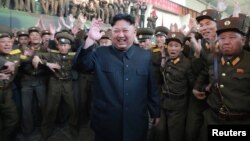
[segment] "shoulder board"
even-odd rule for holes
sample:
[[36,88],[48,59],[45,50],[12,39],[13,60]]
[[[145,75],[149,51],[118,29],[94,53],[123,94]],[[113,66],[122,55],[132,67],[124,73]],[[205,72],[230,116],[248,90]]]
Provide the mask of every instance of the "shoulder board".
[[73,56],[77,53],[74,52],[69,52],[68,55]]
[[162,50],[159,48],[155,48],[154,47],[153,52],[160,52]]
[[24,55],[20,55],[20,59],[23,60],[28,58],[28,57]]
[[60,51],[56,50],[51,49],[49,52],[56,53],[60,53],[58,52]]
[[16,50],[12,50],[10,53],[10,55],[13,55],[21,53],[21,50],[19,49],[14,49]]

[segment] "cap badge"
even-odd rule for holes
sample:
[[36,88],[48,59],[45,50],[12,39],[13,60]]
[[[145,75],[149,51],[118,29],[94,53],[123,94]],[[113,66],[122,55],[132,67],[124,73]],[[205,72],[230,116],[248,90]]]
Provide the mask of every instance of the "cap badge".
[[63,37],[61,40],[61,42],[65,42],[66,41]]
[[207,15],[207,11],[205,11],[201,14],[203,15]]
[[144,35],[139,35],[139,38],[142,38],[143,36]]
[[232,23],[228,20],[224,22],[224,25],[227,26],[231,24]]
[[172,38],[176,37],[176,34],[172,34],[171,37],[174,37]]

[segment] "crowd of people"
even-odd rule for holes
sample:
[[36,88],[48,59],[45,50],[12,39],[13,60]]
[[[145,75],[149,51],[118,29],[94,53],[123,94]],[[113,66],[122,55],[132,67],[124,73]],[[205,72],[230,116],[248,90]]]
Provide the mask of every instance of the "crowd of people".
[[[76,27],[69,30],[57,30],[52,27],[42,30],[39,24],[26,30],[21,30],[14,34],[6,29],[0,29],[0,141],[59,140],[78,140],[79,134],[84,134],[82,140],[111,141],[207,141],[207,125],[242,124],[250,124],[250,96],[248,88],[250,87],[249,46],[249,29],[250,21],[248,15],[241,13],[235,13],[229,17],[221,19],[221,11],[214,9],[206,9],[198,16],[189,23],[190,30],[186,32],[175,24],[171,24],[171,27],[159,26],[155,28],[138,28],[138,22],[134,16],[124,13],[114,15],[110,23],[112,28],[107,30],[102,29],[104,20],[94,18],[88,31]],[[59,128],[64,134],[57,134]],[[152,37],[156,38],[154,44]]]
[[155,28],[155,24],[158,17],[157,17],[156,13],[152,11],[152,16],[150,16],[146,19],[145,14],[147,10],[147,4],[138,0],[41,0],[37,2],[34,0],[16,0],[14,1],[4,0],[0,2],[0,6],[21,11],[25,11],[27,12],[34,13],[39,10],[35,6],[36,3],[39,3],[39,6],[41,9],[39,14],[43,14],[47,15],[63,17],[71,17],[75,19],[79,19],[83,17],[90,21],[94,18],[99,18],[103,20],[105,24],[110,24],[112,18],[115,14],[122,13],[130,14],[133,16],[137,16],[139,22],[138,26],[143,27],[145,26],[145,21],[147,20],[148,22],[147,26],[151,28]]

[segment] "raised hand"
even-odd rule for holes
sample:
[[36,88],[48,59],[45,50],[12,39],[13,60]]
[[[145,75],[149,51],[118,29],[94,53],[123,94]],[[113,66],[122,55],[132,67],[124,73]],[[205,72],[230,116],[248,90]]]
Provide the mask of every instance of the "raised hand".
[[92,39],[93,40],[98,41],[102,36],[101,32],[100,34],[101,27],[103,23],[104,22],[100,19],[95,19],[95,17],[92,21],[92,23],[90,29],[88,33],[88,38]]
[[239,2],[235,2],[234,5],[233,17],[239,17],[239,14],[241,10],[240,7]]
[[218,0],[217,5],[217,10],[220,12],[222,12],[226,10],[227,6],[227,3],[226,5],[225,0]]

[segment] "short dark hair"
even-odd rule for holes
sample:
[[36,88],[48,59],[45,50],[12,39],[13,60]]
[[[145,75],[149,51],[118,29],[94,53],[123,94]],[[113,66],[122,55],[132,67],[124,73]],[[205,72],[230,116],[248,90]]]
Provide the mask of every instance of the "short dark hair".
[[132,25],[135,25],[135,18],[132,16],[128,14],[118,14],[114,16],[111,22],[111,26],[114,26],[117,21],[124,20],[128,22]]

